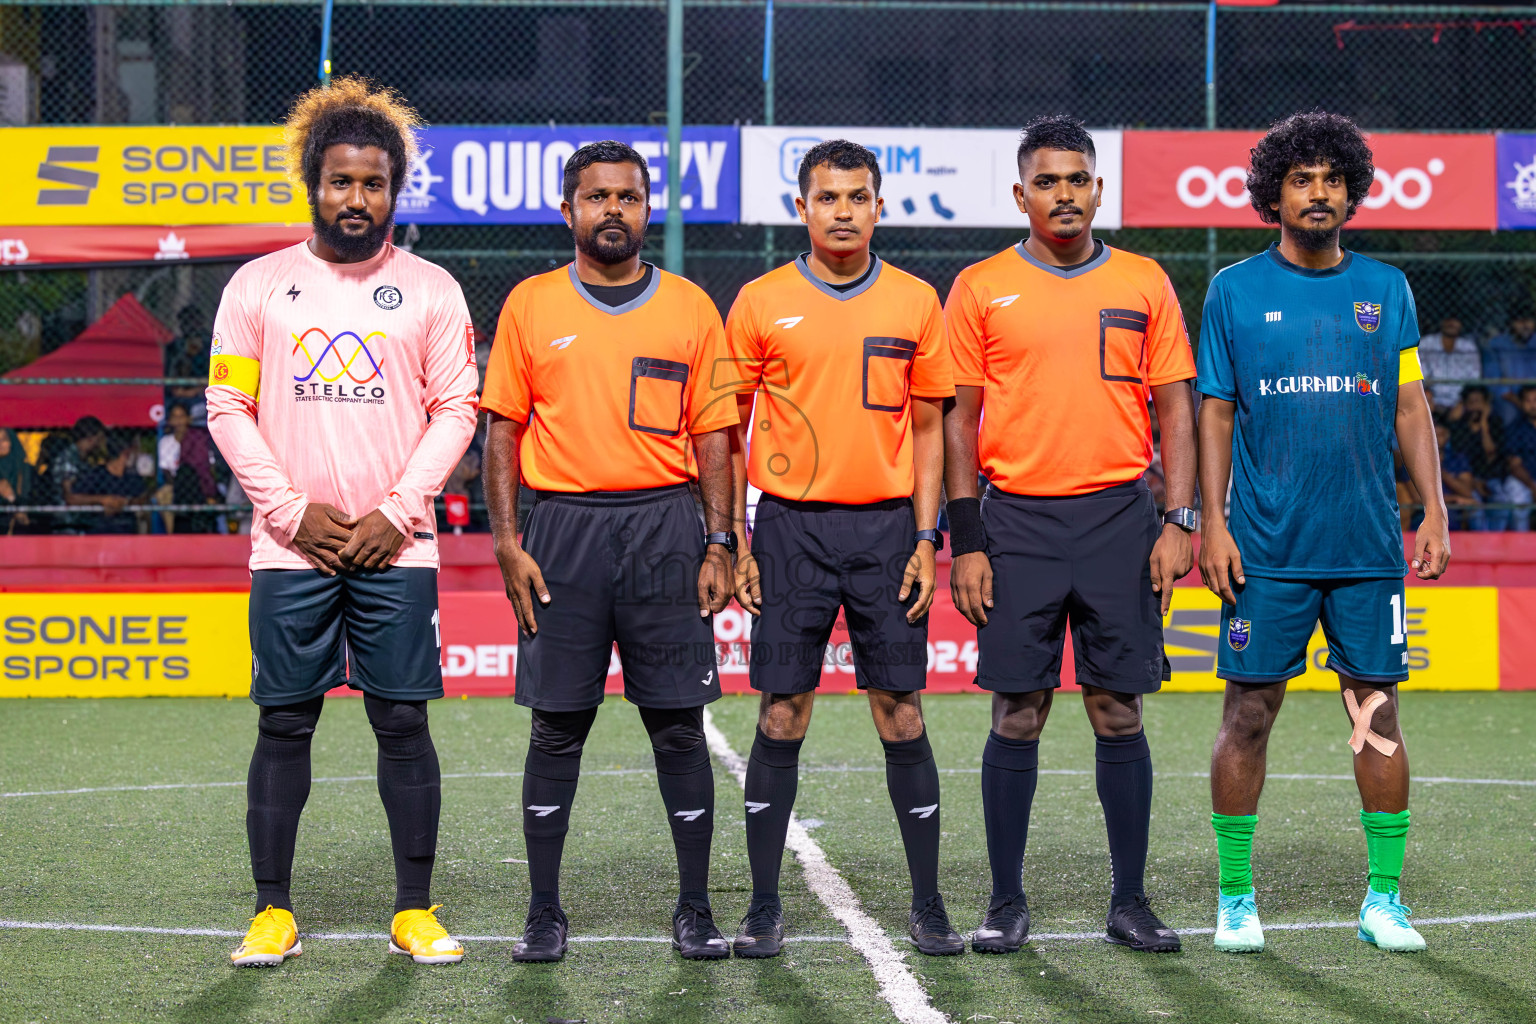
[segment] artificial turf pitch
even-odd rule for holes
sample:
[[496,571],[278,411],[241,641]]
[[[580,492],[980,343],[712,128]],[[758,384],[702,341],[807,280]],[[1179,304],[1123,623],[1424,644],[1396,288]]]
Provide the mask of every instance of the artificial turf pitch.
[[[935,1006],[953,1021],[1262,1022],[1536,1021],[1536,919],[1426,926],[1427,954],[1383,954],[1342,928],[1272,930],[1279,923],[1352,921],[1364,890],[1365,850],[1351,781],[1280,778],[1274,774],[1348,775],[1348,724],[1336,695],[1292,693],[1274,732],[1255,853],[1259,908],[1269,930],[1267,952],[1246,958],[1215,953],[1209,934],[1186,936],[1182,954],[1153,956],[1085,939],[1033,941],[1016,956],[905,957]],[[739,1021],[843,1024],[894,1020],[868,967],[789,859],[782,880],[791,943],[777,960],[685,963],[664,942],[577,943],[561,965],[516,965],[509,941],[474,941],[458,966],[422,967],[386,953],[383,938],[306,938],[304,955],[274,970],[233,970],[226,962],[234,937],[0,928],[0,1021],[353,1022]],[[0,797],[0,920],[62,922],[243,931],[251,910],[242,789],[257,713],[246,701],[180,699],[0,702],[0,794],[199,782],[229,785]],[[1536,694],[1405,693],[1402,714],[1415,776],[1523,781],[1527,783],[1416,782],[1404,896],[1419,919],[1535,911]],[[610,699],[588,743],[566,851],[563,893],[575,936],[668,937],[676,870],[646,738],[633,707]],[[511,936],[519,932],[527,896],[516,776],[526,745],[529,713],[505,699],[436,702],[431,726],[446,775],[434,897],[454,935]],[[391,916],[393,876],[384,815],[373,784],[374,744],[359,700],[329,701],[314,744],[314,785],[299,836],[293,896],[304,933],[383,933]],[[867,706],[860,697],[820,698],[803,755],[797,812],[870,914],[906,949],[907,872]],[[1092,741],[1077,695],[1062,694],[1045,733],[1025,876],[1037,935],[1101,930],[1109,880],[1102,821],[1094,787]],[[1204,773],[1219,715],[1220,696],[1165,694],[1147,700],[1146,719],[1158,773],[1147,886],[1162,917],[1178,929],[1213,926],[1217,867]],[[989,892],[977,772],[989,715],[983,695],[930,696],[924,703],[944,786],[941,886],[957,928],[974,929]],[[717,820],[712,885],[717,920],[730,935],[750,893],[738,783],[717,763]],[[740,755],[751,748],[756,699],[729,696],[712,705],[713,719]]]

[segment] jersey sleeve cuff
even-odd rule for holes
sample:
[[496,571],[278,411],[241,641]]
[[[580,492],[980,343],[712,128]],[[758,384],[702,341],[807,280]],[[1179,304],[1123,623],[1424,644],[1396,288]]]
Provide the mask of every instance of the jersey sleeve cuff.
[[963,374],[958,372],[953,375],[953,381],[956,386],[968,386],[983,387],[987,384],[984,375],[979,375]]
[[269,524],[279,531],[288,543],[292,543],[302,522],[304,512],[309,501],[302,495],[296,494],[292,499],[269,512],[266,517]]
[[517,423],[526,425],[530,417],[527,410],[518,410],[509,403],[503,403],[491,398],[482,395],[479,402],[479,409],[493,412]]
[[1237,396],[1235,390],[1223,388],[1213,383],[1196,378],[1195,389],[1203,394],[1220,399],[1230,401],[1235,401]]
[[1154,387],[1182,381],[1187,381],[1196,379],[1196,374],[1185,370],[1181,370],[1174,373],[1148,378],[1148,387]]
[[413,524],[402,512],[395,503],[392,495],[380,504],[379,510],[397,531],[408,540],[412,538]]
[[947,398],[954,397],[956,393],[954,387],[936,387],[922,388],[914,387],[910,389],[910,393],[913,397],[924,398]]

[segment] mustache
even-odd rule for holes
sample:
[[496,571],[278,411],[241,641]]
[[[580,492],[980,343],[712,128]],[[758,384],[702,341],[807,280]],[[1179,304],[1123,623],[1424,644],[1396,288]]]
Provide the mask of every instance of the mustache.
[[349,220],[356,220],[371,224],[375,221],[372,215],[365,211],[357,212],[348,212],[344,211],[336,216],[335,223],[339,224],[344,221]]
[[1074,205],[1070,205],[1057,206],[1050,215],[1055,216],[1065,214],[1071,214],[1082,215],[1082,209]]
[[1303,215],[1311,213],[1317,213],[1332,214],[1336,212],[1334,208],[1326,204],[1313,204],[1302,211]]

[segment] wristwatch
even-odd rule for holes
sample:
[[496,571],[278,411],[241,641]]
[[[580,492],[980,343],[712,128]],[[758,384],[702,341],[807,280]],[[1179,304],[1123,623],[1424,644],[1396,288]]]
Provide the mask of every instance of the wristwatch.
[[936,552],[943,549],[944,543],[943,534],[936,529],[929,529],[916,531],[914,535],[914,544],[919,541],[926,540],[932,543]]
[[1181,507],[1167,510],[1163,517],[1163,524],[1177,526],[1186,532],[1191,533],[1198,529],[1200,521],[1198,511],[1189,507]]
[[721,532],[706,534],[706,546],[716,544],[723,545],[728,553],[735,554],[738,548],[736,535],[731,532]]

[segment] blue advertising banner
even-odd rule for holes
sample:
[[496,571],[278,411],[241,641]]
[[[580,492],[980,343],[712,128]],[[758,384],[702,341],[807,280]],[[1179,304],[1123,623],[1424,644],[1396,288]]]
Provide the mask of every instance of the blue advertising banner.
[[1536,134],[1502,134],[1497,135],[1497,157],[1498,228],[1503,229],[1536,229]]
[[[647,159],[651,177],[653,219],[660,224],[667,207],[667,162],[665,126],[545,126],[440,127],[428,127],[421,134],[421,153],[398,200],[397,221],[403,224],[559,224],[564,163],[577,148],[589,142],[612,138],[632,146]],[[681,204],[685,223],[733,223],[739,219],[740,154],[738,129],[733,126],[685,126],[683,132]]]

